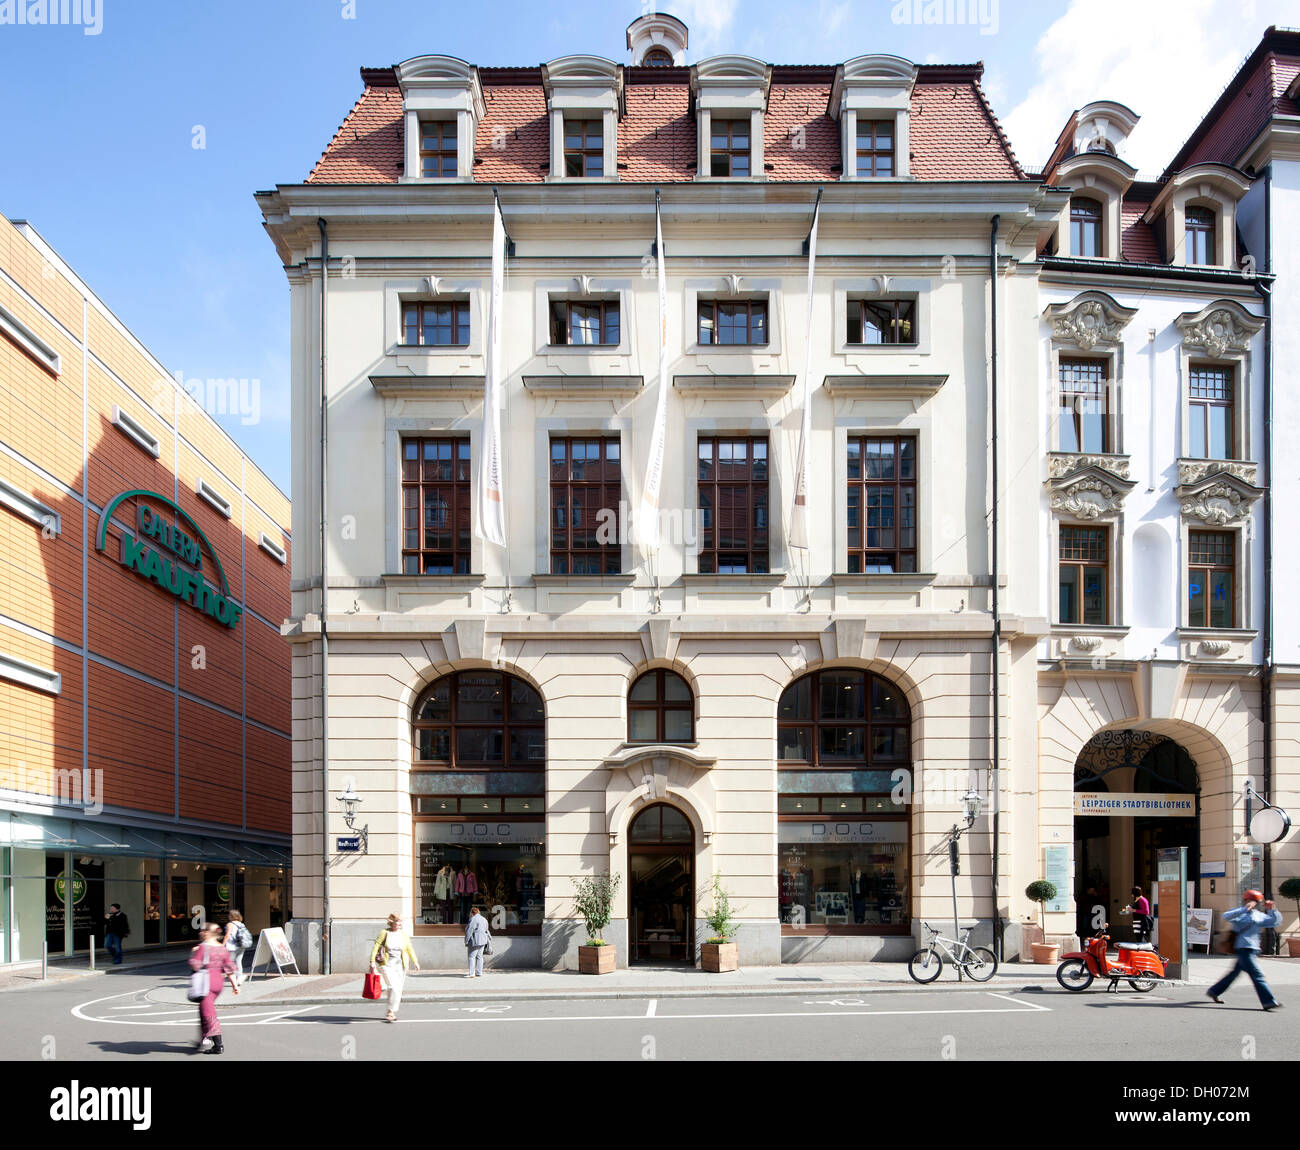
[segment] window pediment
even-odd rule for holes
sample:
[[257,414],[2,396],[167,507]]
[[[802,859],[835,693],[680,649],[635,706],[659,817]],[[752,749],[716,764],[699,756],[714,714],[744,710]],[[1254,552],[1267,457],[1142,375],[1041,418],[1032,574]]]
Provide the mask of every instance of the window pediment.
[[754,110],[765,111],[770,87],[771,70],[769,65],[752,57],[734,54],[711,57],[696,64],[692,70],[691,81],[692,93],[701,109]]
[[1068,186],[1081,190],[1087,188],[1103,190],[1108,194],[1122,195],[1127,192],[1137,175],[1137,169],[1110,153],[1097,151],[1089,151],[1080,153],[1058,164],[1052,173],[1048,183],[1057,186]]
[[396,72],[406,110],[426,111],[439,109],[452,110],[464,109],[473,112],[476,120],[482,118],[485,110],[485,102],[477,68],[465,61],[454,57],[438,55],[426,55],[407,60],[397,66]]
[[1054,453],[1049,457],[1049,478],[1046,484],[1052,511],[1064,517],[1085,521],[1115,518],[1121,512],[1125,496],[1137,485],[1129,477],[1128,457],[1077,455]]
[[1184,313],[1175,319],[1175,324],[1182,334],[1183,347],[1193,354],[1204,354],[1214,359],[1246,354],[1250,341],[1264,326],[1263,318],[1254,315],[1233,300],[1217,300],[1197,312]]
[[[1183,482],[1173,492],[1180,503],[1183,516],[1207,525],[1219,527],[1236,525],[1249,518],[1253,504],[1263,495],[1263,489],[1243,479],[1239,470],[1244,465],[1211,463],[1198,480]],[[1179,461],[1180,480],[1189,479],[1194,472],[1184,466],[1184,461]]]
[[1042,316],[1053,325],[1052,339],[1054,343],[1087,351],[1100,347],[1116,347],[1120,344],[1123,329],[1137,313],[1137,309],[1124,307],[1105,292],[1089,291],[1080,294],[1067,303],[1048,305]]

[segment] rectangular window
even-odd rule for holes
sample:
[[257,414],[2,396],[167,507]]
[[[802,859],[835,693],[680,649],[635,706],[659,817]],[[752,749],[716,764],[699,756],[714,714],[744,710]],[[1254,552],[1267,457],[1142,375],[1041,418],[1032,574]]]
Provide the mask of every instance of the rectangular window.
[[458,175],[457,158],[457,133],[455,120],[425,120],[420,123],[420,154],[421,174],[422,178],[454,178]]
[[1225,366],[1191,365],[1189,373],[1189,456],[1193,458],[1227,459],[1234,458],[1233,421],[1234,389],[1233,368]]
[[698,301],[698,341],[699,345],[744,345],[765,346],[768,342],[767,300],[714,300]]
[[550,306],[550,343],[554,346],[618,345],[620,341],[620,306],[618,300],[602,301],[576,301],[552,300]]
[[462,301],[404,303],[402,313],[402,344],[406,346],[468,346],[470,338],[469,303]]
[[891,176],[895,175],[894,154],[894,124],[892,120],[871,121],[859,119],[857,123],[856,157],[858,178]]
[[601,119],[591,120],[566,120],[564,124],[564,151],[565,173],[567,177],[594,178],[603,176],[603,135]]
[[1062,357],[1059,362],[1059,450],[1066,452],[1108,453],[1112,450],[1108,398],[1108,363],[1100,359],[1075,359]]
[[402,482],[403,516],[402,568],[403,574],[469,574],[471,559],[471,509],[470,444],[468,438],[403,439]]
[[891,933],[889,927],[899,931],[907,920],[909,877],[907,825],[899,820],[865,822],[860,815],[855,819],[837,809],[833,818],[783,814],[779,823],[778,898],[781,924],[790,933],[861,933]]
[[916,320],[916,301],[912,299],[889,299],[881,300],[849,299],[847,306],[847,342],[852,345],[916,344],[918,340]]
[[551,492],[551,573],[556,574],[585,575],[618,574],[621,570],[620,522],[621,478],[620,444],[617,438],[559,438],[551,440],[550,488]]
[[711,175],[715,177],[744,177],[750,175],[750,119],[729,120],[711,119]]
[[703,574],[769,573],[768,540],[768,443],[766,438],[720,438],[701,438],[698,442],[698,493],[701,529],[698,571]]
[[1189,602],[1189,627],[1230,628],[1234,626],[1234,598],[1235,542],[1233,533],[1190,531],[1189,536],[1189,565],[1188,580]]
[[1059,541],[1059,620],[1060,624],[1105,625],[1109,624],[1107,584],[1108,580],[1109,529],[1104,527],[1078,527],[1061,525]]
[[1071,255],[1085,257],[1098,258],[1102,256],[1102,210],[1100,202],[1080,197],[1076,197],[1071,200]]
[[1215,217],[1213,211],[1202,208],[1188,208],[1186,212],[1186,261],[1188,265],[1210,265],[1214,263]]
[[[419,819],[415,825],[419,880],[419,917],[415,927],[418,934],[463,934],[472,906],[479,905],[487,916],[496,915],[492,923],[493,934],[539,934],[543,917],[543,894],[547,879],[544,823],[534,818],[500,815],[501,798],[460,799],[463,814]],[[491,834],[483,836],[480,820],[490,817]]]
[[917,507],[916,440],[909,437],[865,437],[850,437],[848,444],[848,495],[847,502],[848,572],[865,574],[911,572],[917,571]]

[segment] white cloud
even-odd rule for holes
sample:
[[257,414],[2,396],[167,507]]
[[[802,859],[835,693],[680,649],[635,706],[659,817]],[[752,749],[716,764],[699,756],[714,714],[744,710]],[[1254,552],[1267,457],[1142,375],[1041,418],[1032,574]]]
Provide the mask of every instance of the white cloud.
[[689,57],[695,61],[712,55],[736,50],[729,44],[735,20],[738,0],[677,0],[671,7],[671,12],[686,24],[689,30],[690,48]]
[[1035,170],[1045,161],[1068,116],[1076,109],[1098,99],[1116,100],[1132,108],[1141,118],[1122,156],[1145,176],[1160,173],[1259,41],[1268,24],[1288,24],[1293,0],[1147,0],[1070,0],[1069,8],[1041,37],[1034,52],[1036,79],[1022,101],[1002,121],[1021,161]]

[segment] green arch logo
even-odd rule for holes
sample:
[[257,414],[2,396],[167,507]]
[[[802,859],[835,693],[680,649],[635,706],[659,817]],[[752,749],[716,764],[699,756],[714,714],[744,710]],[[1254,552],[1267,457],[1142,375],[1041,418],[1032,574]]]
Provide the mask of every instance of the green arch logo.
[[[73,870],[72,875],[72,901],[74,905],[81,903],[86,896],[86,881],[81,872]],[[67,905],[67,872],[62,872],[55,878],[55,891],[58,901]]]
[[[122,534],[120,562],[123,566],[166,591],[201,613],[232,629],[238,625],[244,608],[231,598],[229,585],[215,550],[192,516],[172,500],[158,493],[142,489],[133,489],[117,495],[103,511],[96,540],[96,550],[105,551],[109,523],[118,507],[127,500],[137,498],[135,535]],[[215,586],[204,578],[203,560],[206,551],[216,578]],[[152,504],[160,504],[172,514],[166,516],[159,514]]]

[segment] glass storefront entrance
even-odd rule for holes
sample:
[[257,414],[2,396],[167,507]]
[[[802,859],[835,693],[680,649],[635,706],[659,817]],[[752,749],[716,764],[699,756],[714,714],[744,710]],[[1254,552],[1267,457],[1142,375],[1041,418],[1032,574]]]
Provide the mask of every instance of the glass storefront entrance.
[[632,962],[694,962],[694,831],[681,811],[662,803],[646,808],[633,822],[629,831],[628,864],[630,876],[629,905]]

